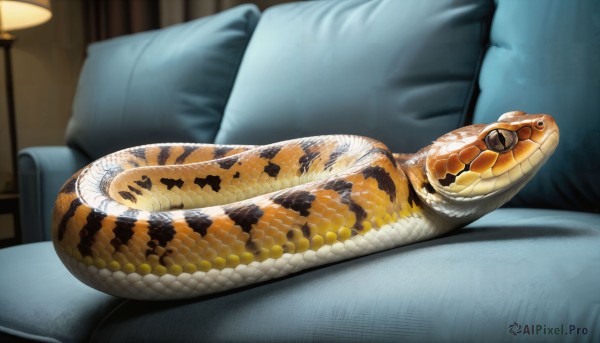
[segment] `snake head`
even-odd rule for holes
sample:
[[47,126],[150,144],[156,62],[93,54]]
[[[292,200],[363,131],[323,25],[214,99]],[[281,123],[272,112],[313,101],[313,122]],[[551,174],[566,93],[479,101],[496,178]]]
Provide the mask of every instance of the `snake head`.
[[556,122],[550,115],[544,114],[529,115],[523,112],[515,111],[503,114],[496,122],[487,125],[479,124],[461,128],[442,136],[431,145],[427,153],[425,168],[425,173],[429,182],[435,191],[447,198],[463,201],[488,197],[511,190],[506,201],[516,194],[550,156],[557,146],[559,139],[559,131]]

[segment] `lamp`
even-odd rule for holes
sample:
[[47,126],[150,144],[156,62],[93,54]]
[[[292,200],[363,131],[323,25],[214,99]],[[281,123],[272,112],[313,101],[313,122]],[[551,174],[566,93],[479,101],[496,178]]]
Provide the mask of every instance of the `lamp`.
[[17,137],[14,94],[11,55],[10,49],[15,41],[16,37],[6,31],[22,29],[38,25],[47,21],[51,18],[52,14],[50,10],[50,0],[0,0],[0,45],[4,51],[4,66],[6,86],[6,98],[9,128],[11,163],[12,161],[13,185],[14,194],[0,194],[0,214],[5,213],[11,213],[14,218],[14,237],[11,243],[0,242],[0,246],[19,243],[21,238],[20,233],[18,182],[17,157]]
[[50,9],[50,0],[4,0],[0,2],[0,7],[2,30],[5,31],[16,30],[35,26],[44,23],[50,19],[52,15]]
[[0,0],[0,45],[4,51],[4,61],[6,88],[6,98],[8,114],[10,143],[11,149],[11,157],[14,183],[12,188],[17,189],[17,139],[15,110],[11,55],[10,50],[15,41],[16,37],[6,31],[22,29],[38,25],[47,21],[51,18],[52,14],[50,10],[50,0]]

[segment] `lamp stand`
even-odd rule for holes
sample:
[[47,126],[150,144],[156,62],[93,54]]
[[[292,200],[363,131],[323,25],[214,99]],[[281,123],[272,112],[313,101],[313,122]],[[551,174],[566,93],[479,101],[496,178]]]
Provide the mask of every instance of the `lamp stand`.
[[12,45],[15,41],[15,36],[8,33],[0,33],[0,45],[4,51],[4,64],[6,87],[6,94],[9,128],[10,145],[11,149],[10,153],[11,157],[13,177],[13,188],[16,192],[18,188],[17,159],[17,140],[16,121],[15,110],[14,91],[12,69],[11,49]]
[[11,213],[13,216],[14,234],[14,238],[0,241],[0,247],[21,243],[21,233],[19,213],[18,175],[17,158],[17,137],[15,108],[13,78],[12,71],[11,48],[15,40],[15,36],[5,32],[0,32],[0,46],[4,51],[4,63],[6,87],[6,97],[8,116],[10,144],[10,151],[12,166],[13,183],[11,191],[11,194],[0,194],[0,214],[5,213]]

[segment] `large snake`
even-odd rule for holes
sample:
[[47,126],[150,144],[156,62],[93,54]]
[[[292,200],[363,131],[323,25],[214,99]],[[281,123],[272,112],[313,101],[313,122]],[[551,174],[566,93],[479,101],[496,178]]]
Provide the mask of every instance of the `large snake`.
[[415,154],[393,154],[381,142],[358,136],[322,136],[293,140],[262,146],[238,146],[195,144],[157,144],[130,148],[106,156],[85,167],[66,182],[56,200],[53,216],[53,242],[60,259],[75,276],[89,286],[116,296],[137,299],[170,299],[194,297],[235,288],[287,275],[305,269],[439,236],[467,224],[502,205],[517,193],[554,151],[559,141],[558,127],[551,116],[510,112],[503,114],[495,124],[467,126],[444,135]]

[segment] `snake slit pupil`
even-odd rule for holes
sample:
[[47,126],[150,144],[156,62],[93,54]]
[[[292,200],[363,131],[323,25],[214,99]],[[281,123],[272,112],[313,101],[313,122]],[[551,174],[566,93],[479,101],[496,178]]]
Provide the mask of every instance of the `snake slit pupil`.
[[505,135],[500,132],[498,132],[498,138],[503,148],[506,148],[506,140]]

